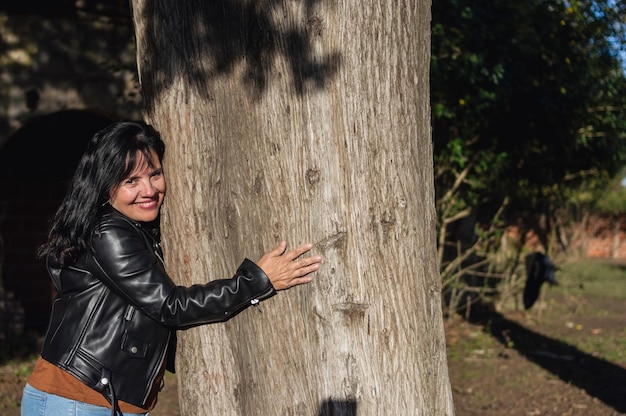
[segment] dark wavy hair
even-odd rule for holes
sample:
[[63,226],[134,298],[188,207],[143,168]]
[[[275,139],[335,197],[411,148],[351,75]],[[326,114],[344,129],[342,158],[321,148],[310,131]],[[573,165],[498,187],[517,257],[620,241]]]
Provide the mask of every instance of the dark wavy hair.
[[165,146],[158,132],[151,126],[141,121],[120,121],[112,124],[97,132],[90,140],[74,174],[66,194],[51,222],[47,240],[38,250],[38,257],[51,256],[62,265],[72,264],[80,254],[90,247],[90,239],[98,220],[99,211],[108,201],[111,193],[133,170],[139,161],[137,156],[139,151],[152,167],[151,150],[155,150],[160,162],[164,158]]

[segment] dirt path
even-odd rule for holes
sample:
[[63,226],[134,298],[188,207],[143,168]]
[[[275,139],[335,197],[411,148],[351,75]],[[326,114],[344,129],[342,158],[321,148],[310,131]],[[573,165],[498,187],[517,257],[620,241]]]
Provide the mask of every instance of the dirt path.
[[449,365],[457,416],[542,416],[546,415],[565,416],[607,416],[626,415],[626,303],[622,301],[569,295],[559,290],[546,295],[542,308],[526,313],[492,314],[479,324],[457,322],[447,327]]

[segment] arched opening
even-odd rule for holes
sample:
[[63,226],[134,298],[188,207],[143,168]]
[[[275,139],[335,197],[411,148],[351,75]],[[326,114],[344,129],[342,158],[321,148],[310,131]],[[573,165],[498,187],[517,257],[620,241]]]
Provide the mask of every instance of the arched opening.
[[36,250],[45,238],[49,222],[65,193],[67,185],[90,137],[97,131],[111,123],[112,118],[94,112],[79,110],[67,110],[32,119],[8,138],[0,152],[0,299],[0,337],[6,339],[24,332],[43,336],[48,322],[53,289],[43,261],[36,258]]

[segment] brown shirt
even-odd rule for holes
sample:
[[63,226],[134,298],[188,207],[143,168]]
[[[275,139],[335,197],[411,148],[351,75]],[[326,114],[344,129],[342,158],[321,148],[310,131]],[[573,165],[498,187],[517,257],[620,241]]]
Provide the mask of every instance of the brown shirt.
[[[95,390],[90,388],[69,373],[39,357],[36,362],[33,370],[27,382],[33,387],[47,393],[53,394],[73,400],[103,407],[111,408],[110,404],[103,395]],[[157,397],[165,370],[163,365],[153,385],[152,389],[145,408],[139,407],[122,401],[118,401],[119,408],[123,413],[138,414],[145,413],[151,410],[155,407],[157,401]]]

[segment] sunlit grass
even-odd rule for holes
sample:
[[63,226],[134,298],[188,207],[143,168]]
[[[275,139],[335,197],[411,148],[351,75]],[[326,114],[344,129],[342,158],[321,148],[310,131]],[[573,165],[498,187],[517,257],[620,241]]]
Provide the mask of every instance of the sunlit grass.
[[590,295],[621,299],[626,299],[626,264],[621,264],[599,260],[575,260],[567,262],[561,266],[557,274],[557,279],[561,285],[574,288],[578,287],[583,288],[586,293]]

